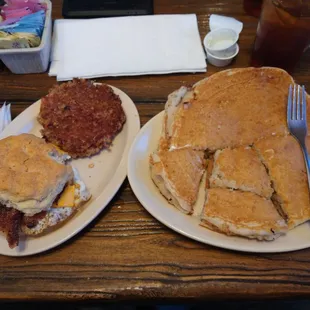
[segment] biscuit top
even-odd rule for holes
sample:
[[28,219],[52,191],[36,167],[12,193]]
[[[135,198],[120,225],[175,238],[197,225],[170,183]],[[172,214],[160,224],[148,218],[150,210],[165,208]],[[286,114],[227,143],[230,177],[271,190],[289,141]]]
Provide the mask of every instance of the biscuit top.
[[66,160],[70,158],[67,154],[57,149],[52,144],[48,144],[42,139],[30,134],[23,134],[15,136],[10,136],[4,139],[0,140],[0,202],[8,207],[13,207],[27,214],[35,214],[50,207],[53,201],[56,197],[63,189],[64,185],[73,178],[73,172],[71,166],[64,164]]

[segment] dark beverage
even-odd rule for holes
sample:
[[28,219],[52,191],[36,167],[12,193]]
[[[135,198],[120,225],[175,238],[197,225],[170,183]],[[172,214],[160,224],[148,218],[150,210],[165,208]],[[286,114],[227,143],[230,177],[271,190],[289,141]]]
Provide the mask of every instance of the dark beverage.
[[259,24],[254,45],[251,64],[254,66],[271,66],[283,68],[289,72],[292,72],[296,64],[307,47],[310,43],[310,0],[304,1],[293,0],[289,1],[281,1],[265,0],[263,6]]
[[255,17],[259,17],[260,15],[262,4],[262,0],[244,0],[243,5],[244,10],[246,13]]

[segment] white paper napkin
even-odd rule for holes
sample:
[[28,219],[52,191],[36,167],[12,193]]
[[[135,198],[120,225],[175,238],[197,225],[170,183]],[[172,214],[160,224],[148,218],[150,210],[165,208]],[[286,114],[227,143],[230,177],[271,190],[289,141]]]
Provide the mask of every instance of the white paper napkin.
[[6,101],[2,106],[0,110],[0,133],[4,130],[7,125],[11,122],[11,104],[6,104]]
[[51,54],[50,56],[51,62],[48,75],[51,76],[57,76],[59,61],[61,57],[61,48],[63,45],[62,41],[63,37],[63,36],[57,34],[62,33],[63,33],[65,25],[68,23],[75,22],[79,22],[82,20],[78,19],[58,19],[60,20],[55,20],[54,24],[52,41]]
[[198,29],[196,14],[191,14],[185,15],[163,15],[92,19],[57,22],[55,29],[54,46],[52,53],[52,62],[50,75],[57,75],[57,80],[69,80],[75,77],[83,77],[88,78],[106,76],[140,75],[149,74],[163,74],[177,72],[206,72],[206,63]]
[[234,18],[220,15],[214,14],[212,14],[209,19],[209,26],[211,31],[220,28],[227,28],[235,30],[239,35],[243,28],[243,23]]

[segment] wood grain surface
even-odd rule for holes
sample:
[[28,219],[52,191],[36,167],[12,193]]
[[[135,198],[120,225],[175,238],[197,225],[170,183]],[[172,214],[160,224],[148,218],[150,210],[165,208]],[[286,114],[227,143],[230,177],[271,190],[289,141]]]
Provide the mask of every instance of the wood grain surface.
[[[291,253],[255,255],[224,250],[198,243],[171,231],[149,215],[138,202],[126,180],[116,196],[103,213],[78,235],[59,247],[42,254],[23,258],[15,258],[0,256],[0,301],[25,300],[113,300],[204,299],[244,299],[308,297],[310,293],[310,249]],[[245,67],[249,65],[250,54],[256,31],[257,19],[246,15],[243,11],[242,0],[154,0],[155,13],[197,13],[200,31],[202,37],[207,33],[210,14],[217,13],[236,17],[244,23],[244,29],[240,37],[240,54],[230,67]],[[143,124],[163,109],[164,103],[168,94],[182,85],[191,84],[217,71],[218,69],[209,65],[207,74],[181,74],[97,79],[122,89],[136,102]],[[17,115],[47,92],[56,81],[46,74],[14,75],[2,66],[0,70],[0,103],[6,100],[13,103],[13,116]],[[310,87],[310,53],[306,53],[296,69],[294,76],[297,81]],[[61,0],[54,0],[53,5],[53,18],[61,18]]]

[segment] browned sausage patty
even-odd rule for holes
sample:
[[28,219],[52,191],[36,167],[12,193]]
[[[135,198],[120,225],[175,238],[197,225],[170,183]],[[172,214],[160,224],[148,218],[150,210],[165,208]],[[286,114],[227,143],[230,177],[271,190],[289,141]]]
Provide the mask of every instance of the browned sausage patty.
[[54,86],[50,91],[48,95],[42,98],[39,117],[39,121],[43,127],[41,132],[46,141],[50,142],[56,145],[61,149],[67,152],[74,158],[91,156],[97,153],[104,148],[109,148],[114,138],[121,130],[126,120],[126,117],[119,96],[114,93],[111,87],[103,84],[93,84],[92,82],[81,79],[75,79],[73,81]]

